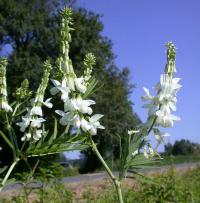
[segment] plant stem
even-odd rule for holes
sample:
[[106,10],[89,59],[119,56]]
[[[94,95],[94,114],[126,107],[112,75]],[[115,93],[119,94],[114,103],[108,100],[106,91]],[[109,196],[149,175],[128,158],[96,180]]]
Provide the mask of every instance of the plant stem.
[[5,114],[6,120],[6,127],[8,131],[8,133],[10,137],[11,142],[13,147],[12,149],[13,153],[13,158],[15,161],[16,155],[16,139],[14,142],[14,139],[11,129],[10,123],[9,122],[7,113]]
[[153,128],[155,123],[156,123],[157,117],[158,116],[156,116],[153,121],[152,124],[149,129],[147,133],[148,136],[149,134]]
[[112,181],[113,181],[115,188],[116,189],[119,202],[119,203],[123,203],[123,198],[121,188],[121,182],[118,180],[116,178],[108,166],[99,152],[96,146],[96,145],[92,139],[90,135],[89,134],[91,145],[92,143],[92,148],[93,150],[96,154],[103,165]]
[[2,185],[0,189],[0,192],[2,190],[5,184],[9,177],[15,166],[19,161],[21,159],[17,158],[15,160],[11,165],[4,178],[1,184]]

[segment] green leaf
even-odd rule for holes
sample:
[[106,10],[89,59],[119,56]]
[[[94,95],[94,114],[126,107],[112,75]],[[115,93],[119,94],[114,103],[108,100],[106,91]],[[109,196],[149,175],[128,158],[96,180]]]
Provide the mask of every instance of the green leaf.
[[0,174],[2,174],[8,167],[9,166],[5,166],[1,168],[0,169]]
[[26,155],[29,157],[40,156],[44,156],[46,155],[59,153],[69,151],[80,150],[84,150],[90,146],[85,142],[86,140],[86,136],[80,135],[79,135],[75,138],[72,136],[60,136],[55,138],[54,136],[56,135],[52,134],[50,137],[44,140],[41,140],[35,143],[32,143],[30,147],[26,150]]
[[149,177],[137,172],[129,170],[128,172],[133,174],[133,176],[127,176],[127,178],[135,179],[139,181],[140,182],[144,183],[151,184],[159,185],[160,184],[156,182],[156,181]]
[[98,83],[98,81],[94,78],[93,77],[90,81],[86,91],[83,96],[83,99],[88,97],[90,95],[96,91],[96,89],[95,88]]
[[14,146],[13,145],[4,133],[0,130],[0,134],[5,141],[12,150],[14,150]]

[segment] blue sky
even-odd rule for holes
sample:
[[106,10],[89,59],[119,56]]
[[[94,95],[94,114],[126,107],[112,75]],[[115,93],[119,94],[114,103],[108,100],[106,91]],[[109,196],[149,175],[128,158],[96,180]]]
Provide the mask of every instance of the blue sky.
[[79,0],[77,4],[87,9],[103,15],[101,19],[104,25],[104,30],[101,35],[106,36],[112,40],[113,44],[113,51],[117,56],[115,62],[120,67],[128,66],[131,72],[130,81],[137,86],[130,98],[135,103],[134,110],[138,113],[142,120],[146,120],[146,110],[141,108],[142,104],[141,97],[144,93],[142,88],[143,86],[151,88],[157,83],[166,63],[165,47],[165,43],[172,40],[177,45],[177,72],[176,77],[181,77],[182,88],[178,95],[177,111],[175,114],[181,117],[181,121],[176,123],[174,128],[167,130],[171,135],[168,141],[173,142],[178,139],[185,138],[196,142],[200,142],[200,110],[199,106],[200,102],[200,94],[198,90],[200,82],[200,0],[125,0],[121,1],[111,0]]

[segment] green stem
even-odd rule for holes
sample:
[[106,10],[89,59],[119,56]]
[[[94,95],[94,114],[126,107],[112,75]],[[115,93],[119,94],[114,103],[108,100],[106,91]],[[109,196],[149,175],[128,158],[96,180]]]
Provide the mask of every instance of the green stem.
[[8,131],[8,133],[10,137],[11,142],[13,147],[13,158],[15,161],[16,155],[16,147],[17,143],[16,145],[16,140],[14,140],[13,134],[11,128],[8,117],[7,113],[5,114],[6,118],[6,124],[7,126],[6,127]]
[[15,166],[19,161],[21,159],[17,158],[15,160],[10,167],[5,176],[1,184],[2,185],[0,189],[0,192],[2,190],[5,184],[9,177]]
[[148,136],[149,134],[153,128],[155,123],[156,123],[157,117],[158,116],[156,116],[153,121],[152,124],[149,129],[147,133]]
[[91,137],[92,136],[89,136],[93,151],[95,152],[102,164],[106,170],[109,176],[113,182],[116,190],[117,192],[119,203],[123,203],[123,198],[121,188],[121,182],[118,180],[116,178],[108,166],[99,152],[97,148],[95,143],[93,141]]

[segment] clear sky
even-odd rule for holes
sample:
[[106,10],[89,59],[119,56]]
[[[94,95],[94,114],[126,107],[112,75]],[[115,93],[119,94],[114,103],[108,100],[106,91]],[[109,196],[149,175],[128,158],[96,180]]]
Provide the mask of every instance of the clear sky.
[[167,130],[171,135],[169,141],[173,142],[178,139],[185,138],[200,143],[200,91],[198,90],[200,85],[200,1],[198,0],[120,0],[77,0],[79,5],[87,9],[103,15],[101,19],[104,25],[104,30],[101,35],[106,36],[112,40],[113,44],[113,51],[117,56],[115,62],[120,67],[128,66],[131,72],[130,81],[137,86],[130,98],[135,104],[134,109],[144,121],[146,117],[146,113],[145,109],[141,109],[142,104],[141,97],[143,94],[143,86],[150,88],[157,83],[166,63],[165,47],[165,43],[172,40],[177,46],[177,76],[182,78],[181,83],[183,86],[178,95],[177,111],[175,114],[181,117],[181,121],[175,124],[174,128]]

